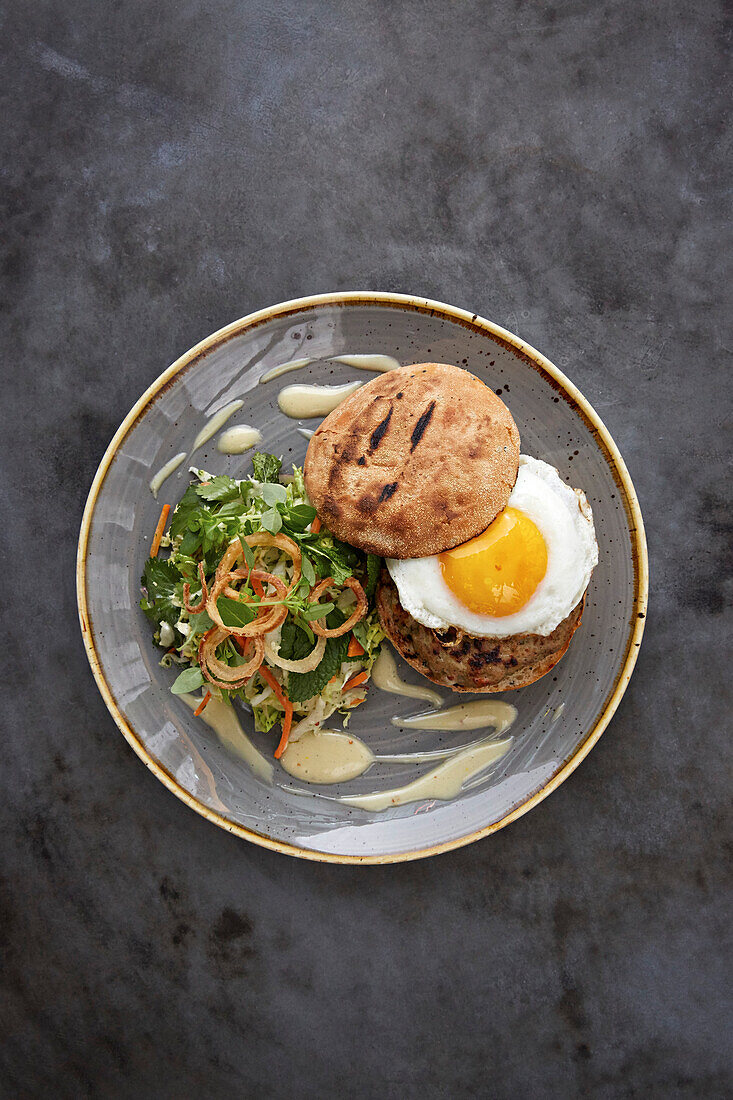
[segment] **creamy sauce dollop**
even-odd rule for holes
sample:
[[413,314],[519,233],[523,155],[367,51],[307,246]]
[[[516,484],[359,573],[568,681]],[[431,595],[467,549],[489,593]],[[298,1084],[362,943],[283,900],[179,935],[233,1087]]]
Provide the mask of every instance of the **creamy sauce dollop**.
[[331,784],[350,780],[364,773],[375,762],[375,757],[366,744],[350,734],[328,729],[307,732],[299,739],[288,744],[280,760],[282,767],[292,776],[314,784]]
[[311,385],[305,384],[288,386],[279,391],[278,404],[281,411],[287,416],[294,419],[304,419],[327,415],[363,384],[358,382],[341,385]]
[[261,442],[262,436],[259,430],[247,425],[235,425],[223,432],[217,440],[217,448],[220,453],[225,454],[235,455],[244,453]]

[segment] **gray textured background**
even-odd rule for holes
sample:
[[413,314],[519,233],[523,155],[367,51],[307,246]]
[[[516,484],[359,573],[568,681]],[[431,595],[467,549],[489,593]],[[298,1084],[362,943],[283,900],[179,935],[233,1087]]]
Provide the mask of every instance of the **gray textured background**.
[[[724,639],[730,517],[724,493],[724,399],[732,337],[726,292],[724,4],[696,2],[424,3],[212,0],[7,0],[0,16],[2,59],[3,327],[2,540],[5,569],[1,934],[6,943],[0,1088],[5,1096],[104,1097],[722,1097],[732,1092],[725,915],[730,661]],[[247,311],[293,296],[323,290],[371,288],[418,292],[480,312],[526,337],[572,376],[606,421],[626,457],[641,498],[651,547],[652,603],[637,672],[613,724],[581,769],[543,805],[492,839],[426,862],[381,868],[319,866],[275,855],[228,836],[191,812],[144,770],[107,715],[82,651],[75,613],[74,554],[83,503],[96,466],[118,423],[153,377],[198,339]]]

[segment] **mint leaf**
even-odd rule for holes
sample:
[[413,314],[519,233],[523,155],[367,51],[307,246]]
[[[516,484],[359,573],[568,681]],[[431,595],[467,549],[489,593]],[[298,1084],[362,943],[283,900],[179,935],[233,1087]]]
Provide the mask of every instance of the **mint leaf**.
[[214,477],[206,483],[198,484],[195,488],[196,494],[201,498],[207,501],[231,501],[239,497],[239,488],[237,483],[232,479],[225,475],[219,475]]
[[222,596],[217,601],[217,607],[222,620],[227,627],[240,627],[252,622],[255,617],[254,611],[245,603]]
[[308,655],[313,647],[313,643],[296,623],[292,616],[288,616],[282,627],[280,648],[279,653],[285,660],[299,660]]
[[[330,680],[340,669],[342,663],[346,658],[349,637],[348,633],[340,637],[327,639],[324,655],[316,669],[306,673],[288,673],[288,682],[287,693],[292,702],[303,702],[319,694]],[[342,613],[336,608],[328,616],[326,622],[330,629],[340,625],[345,621]],[[310,652],[311,647],[299,656],[290,658],[296,660]]]
[[259,481],[271,483],[277,481],[282,464],[282,460],[271,454],[263,452],[258,452],[253,455],[253,478]]
[[287,492],[286,487],[278,482],[273,483],[266,483],[261,486],[259,495],[268,505],[272,506],[281,503],[286,503],[287,499]]
[[332,576],[336,584],[342,584],[344,580],[353,575],[359,560],[358,555],[349,547],[342,549],[346,544],[330,546],[319,543],[308,542],[308,552],[316,558],[316,566],[321,577]]
[[203,686],[204,682],[204,678],[199,667],[198,666],[185,669],[177,678],[170,689],[173,694],[182,694],[191,692]]
[[369,600],[374,594],[380,572],[382,559],[377,555],[369,553],[367,556],[367,581],[365,587],[365,592]]
[[145,564],[140,584],[147,590],[147,599],[141,600],[141,607],[148,619],[156,625],[162,620],[174,627],[181,614],[181,607],[173,602],[180,576],[177,569],[168,560],[157,558],[149,558]]

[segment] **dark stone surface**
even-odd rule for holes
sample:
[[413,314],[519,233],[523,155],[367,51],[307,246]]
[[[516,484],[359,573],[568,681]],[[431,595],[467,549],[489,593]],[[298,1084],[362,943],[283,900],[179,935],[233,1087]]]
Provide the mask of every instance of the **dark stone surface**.
[[[725,494],[725,395],[733,337],[726,298],[724,4],[680,2],[311,2],[261,5],[241,0],[8,0],[0,17],[2,48],[3,339],[2,522],[5,574],[2,839],[3,1008],[0,1089],[6,1096],[103,1097],[721,1097],[731,1094],[729,976],[725,967],[730,653],[725,636],[731,522]],[[75,616],[74,553],[83,502],[99,458],[124,413],[160,370],[201,337],[245,312],[298,294],[343,288],[408,290],[471,308],[522,334],[567,370],[606,420],[631,467],[648,525],[653,589],[646,637],[635,678],[610,729],[578,772],[540,807],[492,839],[429,861],[380,869],[321,866],[281,857],[232,838],[189,811],[148,774],[115,729],[86,665]]]

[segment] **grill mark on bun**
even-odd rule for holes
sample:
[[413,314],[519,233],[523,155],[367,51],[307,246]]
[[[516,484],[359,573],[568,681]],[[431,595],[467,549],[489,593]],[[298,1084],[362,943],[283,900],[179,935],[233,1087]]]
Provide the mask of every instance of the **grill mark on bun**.
[[370,438],[370,451],[376,450],[383,438],[389,425],[392,415],[393,410],[391,406],[386,416],[373,431]]
[[384,485],[379,498],[380,502],[390,499],[397,489],[399,483],[393,482]]
[[437,402],[432,401],[426,410],[422,414],[418,420],[411,434],[411,452],[413,452],[418,444],[421,440],[426,429],[432,417]]

